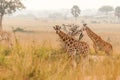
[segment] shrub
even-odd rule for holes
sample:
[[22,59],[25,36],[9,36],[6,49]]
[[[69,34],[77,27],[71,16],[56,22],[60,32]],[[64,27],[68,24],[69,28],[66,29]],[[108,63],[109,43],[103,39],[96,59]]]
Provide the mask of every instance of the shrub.
[[18,27],[12,31],[16,32],[24,32],[25,30],[19,27]]

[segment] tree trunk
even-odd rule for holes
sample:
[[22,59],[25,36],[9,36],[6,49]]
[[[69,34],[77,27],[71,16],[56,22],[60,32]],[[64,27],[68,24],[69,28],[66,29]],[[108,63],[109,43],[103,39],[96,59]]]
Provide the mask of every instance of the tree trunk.
[[75,24],[77,21],[77,17],[75,17],[74,22]]
[[2,25],[3,15],[0,15],[0,30],[2,30]]
[[77,21],[77,17],[75,17],[75,21]]

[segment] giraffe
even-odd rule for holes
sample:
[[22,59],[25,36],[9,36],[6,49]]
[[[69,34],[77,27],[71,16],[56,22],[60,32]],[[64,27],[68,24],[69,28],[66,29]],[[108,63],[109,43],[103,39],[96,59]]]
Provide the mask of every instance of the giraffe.
[[75,40],[74,38],[60,30],[62,28],[58,25],[56,25],[52,28],[54,28],[56,32],[56,34],[58,34],[61,39],[66,46],[67,48],[67,53],[69,53],[69,55],[73,58],[77,55],[75,54],[80,54],[78,55],[85,57],[89,54],[89,46],[86,42]]
[[85,31],[86,31],[87,34],[92,41],[93,43],[93,48],[95,49],[95,53],[98,53],[98,51],[104,51],[107,55],[111,55],[112,53],[112,45],[109,43],[105,41],[99,36],[88,27],[87,28],[87,24],[83,24],[83,26],[82,30]]
[[12,42],[11,38],[11,34],[5,31],[0,30],[0,42],[4,41],[6,41],[4,42],[9,44],[9,48],[10,47],[13,45]]

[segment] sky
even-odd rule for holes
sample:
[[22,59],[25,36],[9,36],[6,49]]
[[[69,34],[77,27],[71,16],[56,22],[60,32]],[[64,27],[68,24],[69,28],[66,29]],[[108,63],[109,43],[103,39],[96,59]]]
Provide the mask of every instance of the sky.
[[65,9],[71,9],[73,5],[78,5],[81,10],[90,9],[97,9],[101,7],[101,6],[108,5],[113,6],[115,9],[116,6],[120,6],[120,0],[26,0],[22,2],[25,4],[23,5],[25,5],[27,10],[50,10]]

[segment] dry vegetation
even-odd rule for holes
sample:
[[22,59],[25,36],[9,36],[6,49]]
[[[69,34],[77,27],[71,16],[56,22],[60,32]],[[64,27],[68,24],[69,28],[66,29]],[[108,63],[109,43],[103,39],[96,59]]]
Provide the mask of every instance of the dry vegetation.
[[[1,44],[0,49],[0,80],[120,80],[120,53],[119,49],[120,45],[120,31],[119,33],[120,28],[120,24],[90,24],[88,21],[88,24],[92,30],[93,30],[106,40],[110,37],[110,41],[113,45],[114,51],[112,56],[108,57],[104,55],[95,55],[94,51],[91,46],[91,56],[94,55],[93,58],[90,59],[89,64],[85,65],[87,62],[86,63],[82,65],[82,61],[78,62],[78,65],[76,69],[73,69],[71,65],[71,61],[68,57],[66,53],[62,50],[60,46],[59,37],[53,31],[52,26],[56,24],[69,23],[73,22],[72,21],[72,20],[67,21],[61,20],[53,21],[55,20],[38,20],[26,19],[22,20],[18,19],[13,19],[13,22],[11,19],[6,19],[4,23],[6,22],[5,26],[5,29],[11,29],[9,28],[13,26],[16,27],[20,27],[24,28],[28,30],[35,30],[35,32],[28,33],[26,32],[18,32],[16,33],[17,39],[18,40],[13,43],[15,44],[12,49],[7,48],[2,46]],[[82,39],[91,45],[92,45],[92,44],[88,37],[85,35],[86,36]],[[78,21],[77,24],[82,25]]]

